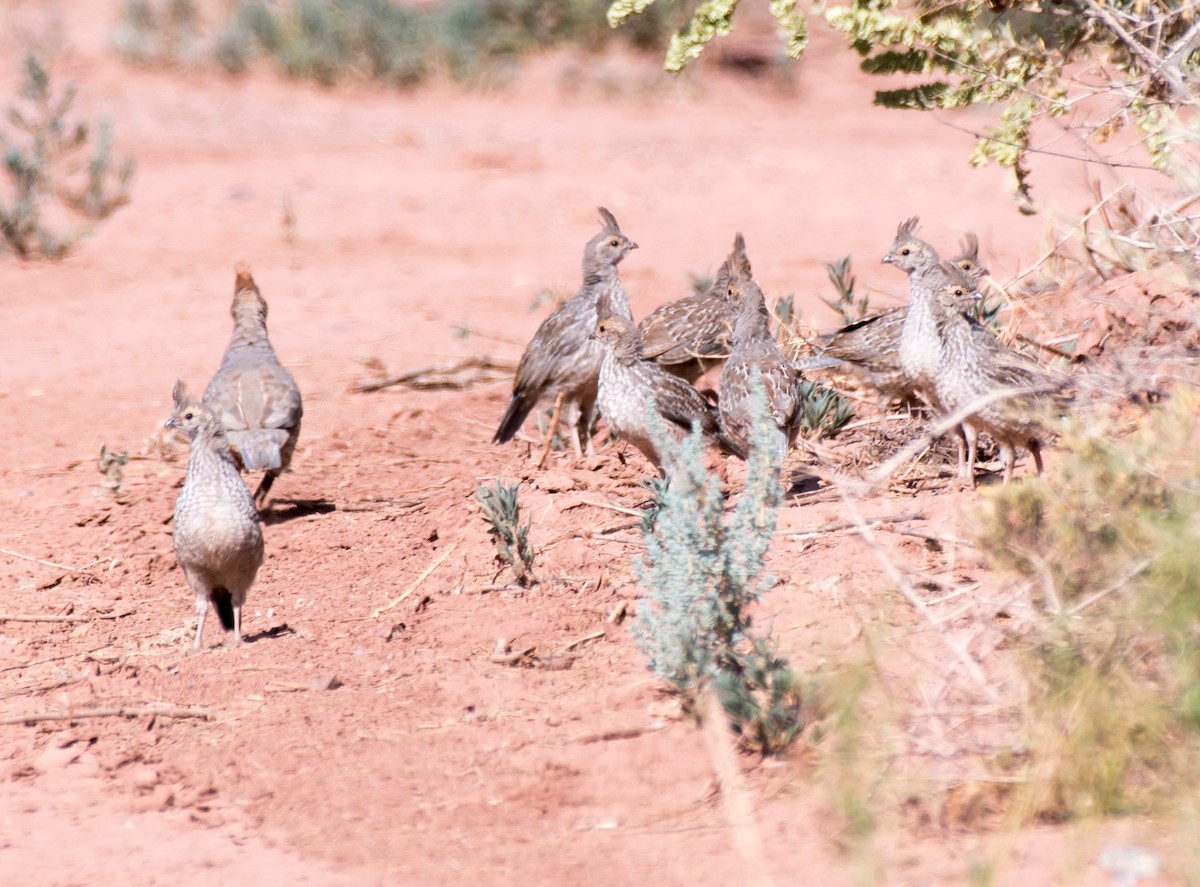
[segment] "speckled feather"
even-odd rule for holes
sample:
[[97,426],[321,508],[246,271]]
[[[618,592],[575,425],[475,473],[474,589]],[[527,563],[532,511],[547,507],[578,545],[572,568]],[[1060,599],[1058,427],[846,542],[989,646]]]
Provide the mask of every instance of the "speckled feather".
[[682,440],[696,425],[725,449],[744,459],[745,453],[722,432],[717,414],[711,404],[685,380],[668,372],[655,362],[644,358],[640,331],[629,319],[614,316],[600,321],[596,328],[595,339],[606,349],[600,372],[598,393],[600,410],[610,431],[638,448],[657,467],[662,471],[662,456],[654,442],[650,430],[648,411],[654,408],[662,418],[665,429],[677,440]]
[[217,610],[224,628],[235,631],[235,640],[240,642],[241,608],[263,560],[264,544],[255,503],[242,479],[221,423],[204,403],[188,400],[180,383],[175,384],[175,409],[166,424],[183,432],[191,442],[186,478],[174,510],[173,547],[186,579],[195,596],[198,620],[194,646],[200,648],[205,618],[210,601]]
[[599,373],[604,351],[598,342],[591,338],[600,316],[610,314],[633,320],[628,301],[616,267],[637,244],[622,234],[613,215],[601,206],[602,230],[590,239],[582,253],[583,284],[579,292],[544,320],[526,347],[514,377],[513,393],[493,439],[493,443],[503,443],[512,439],[530,413],[539,402],[564,394],[564,405],[577,457],[582,455],[589,428],[597,396]]
[[[905,305],[890,309],[842,328],[819,338],[815,347],[817,357],[807,362],[797,361],[797,367],[817,369],[834,368],[849,373],[876,390],[884,404],[915,397],[917,386],[901,366],[899,355],[900,338],[910,307]],[[974,234],[967,233],[962,251],[950,261],[967,275],[971,282],[978,283],[987,272],[978,261],[978,240]]]
[[732,272],[750,275],[750,265],[745,253],[744,239],[739,232],[735,238],[732,250],[720,268],[712,284],[705,291],[662,305],[643,319],[639,325],[642,334],[645,358],[654,360],[670,372],[693,383],[709,369],[724,361],[730,353],[736,307],[730,300],[728,290]]
[[203,399],[225,428],[235,459],[245,471],[266,471],[255,494],[256,501],[264,498],[278,475],[288,468],[299,436],[303,411],[301,395],[292,375],[280,363],[269,340],[266,327],[267,305],[248,270],[238,269],[231,311],[234,322],[234,330],[220,366],[205,390]]
[[770,333],[769,314],[762,291],[749,275],[734,274],[730,282],[730,296],[737,306],[732,352],[721,373],[719,392],[720,417],[727,434],[744,449],[748,449],[752,437],[754,411],[751,388],[753,370],[758,369],[767,400],[768,410],[778,429],[778,456],[782,462],[799,432],[803,404],[799,373],[784,357]]
[[1027,389],[1031,392],[1000,400],[981,408],[963,422],[967,449],[966,460],[960,467],[961,477],[973,483],[978,434],[987,432],[1001,449],[1006,483],[1011,478],[1017,448],[1029,449],[1034,458],[1038,473],[1042,471],[1041,440],[1045,433],[1038,420],[1062,386],[1064,380],[1041,369],[1037,364],[1001,343],[962,309],[963,286],[950,281],[936,295],[939,334],[942,340],[941,363],[936,379],[938,399],[946,413],[956,411],[992,392],[1006,388]]

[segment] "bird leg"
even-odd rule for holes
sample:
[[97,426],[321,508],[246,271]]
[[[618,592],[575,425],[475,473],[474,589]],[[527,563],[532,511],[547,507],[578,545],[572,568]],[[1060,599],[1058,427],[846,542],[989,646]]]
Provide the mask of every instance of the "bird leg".
[[262,504],[266,497],[275,479],[274,475],[268,472],[263,477],[254,495],[254,502],[261,508]]
[[1043,472],[1044,466],[1041,451],[1041,443],[1036,438],[1029,441],[1028,447],[1034,460],[1037,474],[1040,476]]
[[193,646],[195,650],[201,650],[201,644],[202,634],[208,609],[208,597],[206,593],[205,595],[196,595],[197,625]]
[[[541,469],[545,462],[551,447],[559,422],[563,403],[565,396],[565,392],[559,392],[556,398],[551,420],[548,429],[545,442],[539,459],[536,465],[536,469]],[[579,444],[576,439],[576,449],[578,455]]]
[[243,642],[241,628],[242,605],[236,602],[233,607],[234,619],[234,626],[233,633],[234,637],[233,642],[235,646],[240,646]]

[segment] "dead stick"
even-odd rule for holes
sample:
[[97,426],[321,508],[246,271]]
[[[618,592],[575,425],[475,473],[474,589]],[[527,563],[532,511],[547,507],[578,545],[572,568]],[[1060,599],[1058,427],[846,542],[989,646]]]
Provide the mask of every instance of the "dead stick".
[[204,709],[167,706],[146,705],[148,706],[122,706],[110,708],[81,709],[74,711],[57,711],[33,713],[0,717],[0,725],[8,725],[65,720],[71,721],[91,718],[114,717],[138,717],[149,716],[156,717],[213,719],[212,713]]
[[55,623],[78,622],[107,619],[118,619],[135,613],[134,608],[118,613],[96,614],[49,615],[29,614],[0,614],[0,622],[40,622]]
[[702,691],[699,699],[702,731],[716,775],[725,815],[732,833],[733,843],[746,869],[743,883],[756,887],[769,887],[773,882],[766,862],[761,833],[755,819],[749,793],[746,787],[735,747],[730,738],[731,730],[729,719],[715,691],[709,686]]
[[6,555],[56,569],[61,569],[71,573],[83,572],[88,567],[76,568],[48,560],[41,559],[5,548],[0,548],[0,554]]
[[554,436],[557,430],[560,418],[562,405],[565,397],[565,392],[559,392],[556,398],[554,408],[549,426],[545,443],[536,466],[537,470],[542,468],[547,458],[552,445]]
[[570,642],[563,647],[563,652],[568,651],[578,646],[590,641],[605,637],[607,633],[603,630],[597,630],[589,634],[576,639]]
[[[794,537],[816,537],[841,531],[858,529],[858,524],[851,520],[829,522],[811,530],[783,530],[777,531],[776,535]],[[925,519],[925,515],[919,512],[913,512],[898,515],[867,518],[866,522],[870,525],[886,524]]]
[[442,563],[447,559],[457,546],[459,542],[455,541],[436,557],[425,570],[412,584],[407,590],[383,607],[371,612],[371,618],[377,618],[384,613],[389,611],[398,605],[411,595],[433,572]]

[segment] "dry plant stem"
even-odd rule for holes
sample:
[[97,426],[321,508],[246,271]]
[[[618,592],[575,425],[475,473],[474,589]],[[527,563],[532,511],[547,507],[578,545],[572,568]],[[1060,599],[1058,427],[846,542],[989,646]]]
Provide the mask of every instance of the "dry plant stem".
[[[1074,227],[1031,265],[1016,275],[1009,283],[1009,287],[1035,272],[1038,268],[1056,254],[1062,246],[1082,232],[1090,219],[1103,209],[1105,205],[1124,191],[1127,186],[1123,185],[1118,189],[1095,205],[1083,216],[1078,226]],[[1007,300],[1007,291],[1002,287],[998,287]]]
[[456,540],[439,554],[413,583],[403,593],[386,605],[371,612],[371,618],[377,618],[381,615],[391,610],[405,600],[451,555],[458,545]]
[[536,466],[537,470],[542,468],[548,456],[560,419],[562,406],[565,396],[564,392],[560,392],[556,398],[553,413],[548,428],[545,442]]
[[9,556],[35,563],[51,568],[64,570],[71,573],[76,573],[83,572],[86,568],[77,568],[51,561],[41,559],[4,548],[0,548],[0,554]]
[[[407,385],[414,388],[449,388],[462,391],[474,384],[482,384],[498,380],[516,370],[514,365],[497,363],[485,357],[471,357],[451,364],[439,365],[417,369],[382,379],[356,382],[351,388],[353,392],[368,393],[399,385]],[[476,374],[464,379],[454,379],[452,375],[465,370],[475,370]],[[427,376],[435,377],[433,381],[426,381]]]
[[970,678],[992,702],[999,702],[999,695],[969,651],[948,630],[946,625],[939,623],[925,603],[919,597],[912,585],[879,544],[872,529],[863,517],[856,498],[849,490],[841,488],[842,499],[852,520],[856,522],[861,536],[872,552],[889,578],[909,603],[941,637],[947,647],[963,667]]
[[145,717],[194,718],[208,720],[214,717],[210,711],[204,709],[180,707],[163,705],[124,706],[66,711],[32,713],[0,717],[0,725],[8,725],[66,720],[71,721],[93,718],[116,717]]
[[42,615],[38,614],[0,614],[0,622],[41,622],[52,623],[85,622],[97,620],[119,619],[134,613],[134,608],[117,613],[103,614]]
[[732,832],[734,845],[745,866],[745,879],[741,882],[752,887],[770,887],[773,883],[766,862],[761,833],[755,820],[750,797],[741,772],[736,749],[731,738],[732,730],[728,717],[711,685],[702,691],[699,701],[702,731],[718,782],[724,811]]
[[1069,615],[1076,615],[1108,595],[1124,586],[1143,572],[1153,563],[1153,559],[1146,558],[1136,564],[1116,581],[1086,597],[1069,610]]
[[[859,525],[854,521],[850,520],[828,522],[811,530],[780,530],[775,533],[779,536],[806,538],[815,538],[848,530],[857,529]],[[913,512],[890,516],[867,518],[866,522],[870,525],[889,524],[924,519],[925,515],[919,512]]]
[[[866,476],[865,481],[868,489],[872,489],[889,478],[898,468],[922,451],[932,445],[935,441],[970,417],[989,405],[1009,398],[1050,392],[1054,389],[1045,385],[996,389],[965,405],[961,408],[938,422],[931,428],[917,437],[887,460],[878,466]],[[848,484],[853,485],[857,482],[850,480]]]

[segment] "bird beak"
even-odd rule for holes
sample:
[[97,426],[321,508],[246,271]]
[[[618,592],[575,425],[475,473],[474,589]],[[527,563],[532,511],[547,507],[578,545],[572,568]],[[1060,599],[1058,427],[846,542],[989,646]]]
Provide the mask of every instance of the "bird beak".
[[631,250],[639,248],[639,246],[636,242],[630,241],[628,243],[628,249]]
[[882,263],[889,264],[893,263],[893,257],[891,253],[884,256],[881,260]]

